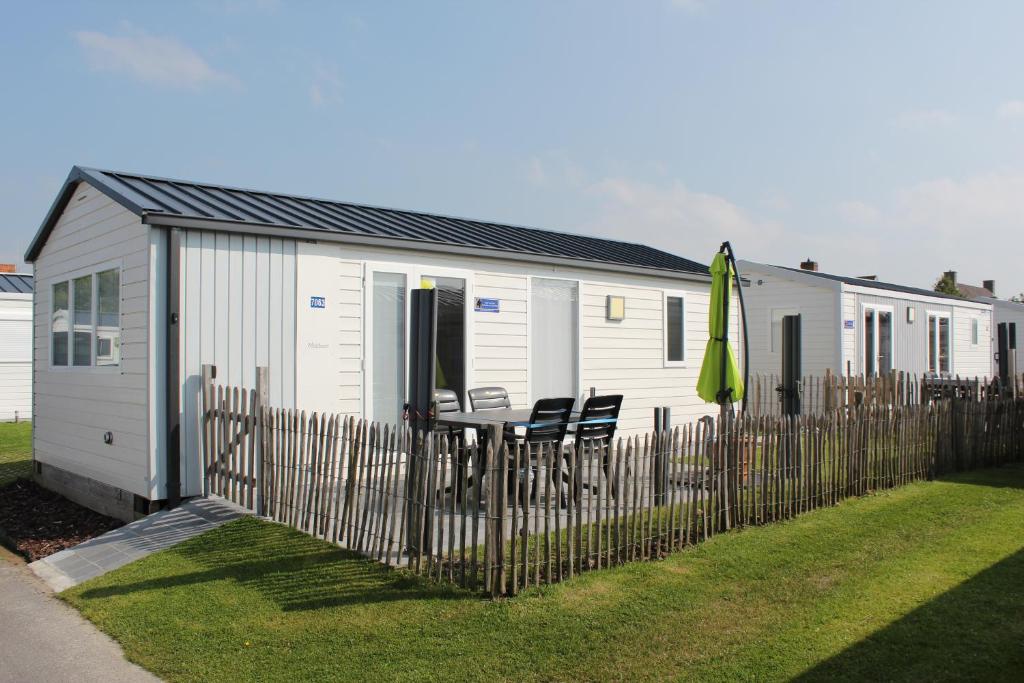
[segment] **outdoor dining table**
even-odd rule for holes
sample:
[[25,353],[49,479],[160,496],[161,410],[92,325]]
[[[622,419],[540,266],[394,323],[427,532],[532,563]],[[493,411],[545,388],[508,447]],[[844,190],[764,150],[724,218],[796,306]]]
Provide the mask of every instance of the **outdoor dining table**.
[[[451,412],[438,415],[436,419],[436,425],[446,427],[469,428],[485,430],[492,426],[502,427],[506,425],[514,427],[529,427],[532,408],[503,408],[477,411]],[[579,411],[573,411],[570,416],[569,423],[570,428],[581,423]],[[594,420],[586,420],[584,424],[615,422],[611,417]]]

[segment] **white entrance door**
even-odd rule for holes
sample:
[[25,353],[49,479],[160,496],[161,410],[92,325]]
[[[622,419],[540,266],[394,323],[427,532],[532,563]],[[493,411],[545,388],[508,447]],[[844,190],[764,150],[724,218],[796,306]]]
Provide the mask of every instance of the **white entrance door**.
[[530,308],[530,373],[531,392],[533,400],[544,398],[579,397],[578,378],[578,283],[574,281],[542,278],[533,278],[531,283]]

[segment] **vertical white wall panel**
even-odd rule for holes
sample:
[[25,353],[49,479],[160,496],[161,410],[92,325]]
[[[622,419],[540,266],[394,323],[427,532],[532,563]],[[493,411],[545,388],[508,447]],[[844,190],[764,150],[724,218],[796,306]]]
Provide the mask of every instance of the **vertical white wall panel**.
[[10,295],[0,294],[0,421],[32,419],[32,352],[33,338],[32,299],[31,295],[16,294]]
[[202,364],[216,364],[219,383],[255,388],[256,366],[266,364],[270,374],[270,400],[273,406],[295,407],[295,272],[296,249],[294,241],[259,237],[232,236],[187,230],[182,239],[182,358],[182,466],[184,495],[198,495],[202,490],[198,433]]
[[[150,229],[139,218],[88,184],[79,184],[34,264],[36,295],[34,299],[33,450],[37,461],[144,496],[150,496],[155,475],[151,468],[149,367],[150,349]],[[50,365],[50,324],[52,284],[114,262],[121,264],[121,296],[122,366],[103,368],[55,368]],[[113,444],[103,443],[104,432],[112,431]]]

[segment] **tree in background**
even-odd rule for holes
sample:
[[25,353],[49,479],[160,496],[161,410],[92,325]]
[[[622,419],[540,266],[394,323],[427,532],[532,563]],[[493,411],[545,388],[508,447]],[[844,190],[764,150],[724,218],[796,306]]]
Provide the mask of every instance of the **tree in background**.
[[963,297],[962,293],[958,288],[955,279],[948,273],[944,273],[939,279],[933,287],[934,291],[945,294],[959,297]]
[[1018,294],[1011,297],[1010,296],[1010,301],[1016,302],[1019,303],[1024,303],[1024,292]]

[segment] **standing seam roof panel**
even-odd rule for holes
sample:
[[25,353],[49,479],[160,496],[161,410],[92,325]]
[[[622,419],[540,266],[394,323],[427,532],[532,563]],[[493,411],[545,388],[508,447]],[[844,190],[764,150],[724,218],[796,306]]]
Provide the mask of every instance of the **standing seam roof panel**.
[[[138,213],[243,224],[248,223],[381,238],[391,238],[517,254],[596,262],[633,268],[648,268],[707,277],[709,273],[705,265],[647,246],[571,233],[560,233],[525,227],[419,212],[407,211],[277,193],[271,193],[170,179],[75,167],[58,201],[67,202],[67,187],[85,179]],[[52,208],[27,254],[30,261],[38,254],[58,215]]]

